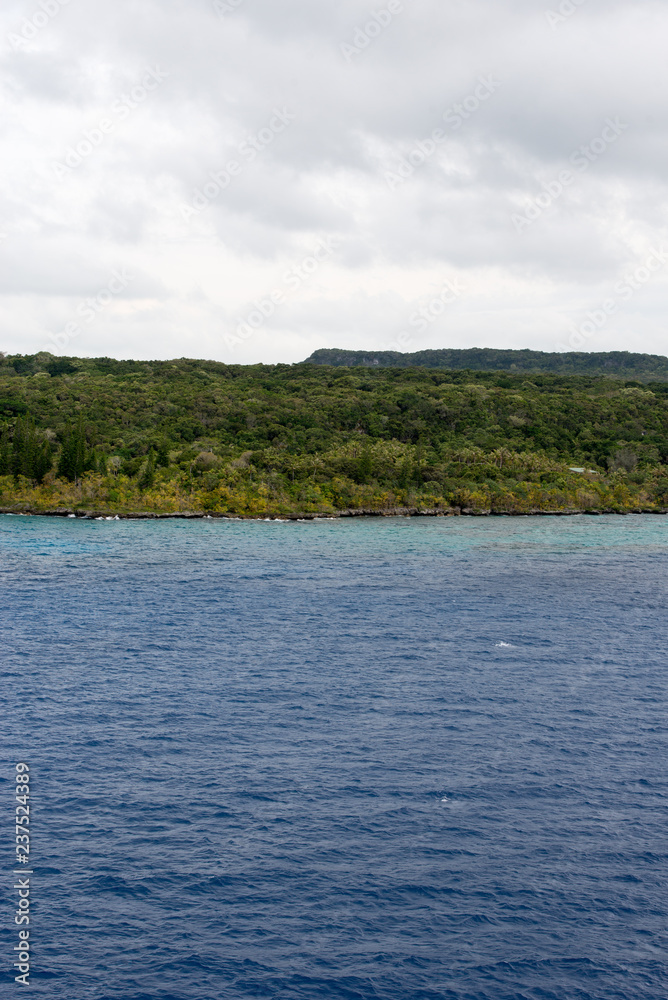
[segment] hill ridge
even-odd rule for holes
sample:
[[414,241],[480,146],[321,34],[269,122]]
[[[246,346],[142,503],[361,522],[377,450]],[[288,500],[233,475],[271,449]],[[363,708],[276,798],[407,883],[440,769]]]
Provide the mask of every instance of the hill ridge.
[[303,363],[342,367],[385,367],[408,368],[418,367],[447,370],[502,371],[518,374],[525,372],[571,375],[598,375],[616,378],[633,378],[643,381],[668,381],[668,357],[624,351],[598,352],[546,352],[523,349],[519,350],[484,348],[456,349],[432,349],[409,353],[393,351],[364,351],[325,348],[317,350]]

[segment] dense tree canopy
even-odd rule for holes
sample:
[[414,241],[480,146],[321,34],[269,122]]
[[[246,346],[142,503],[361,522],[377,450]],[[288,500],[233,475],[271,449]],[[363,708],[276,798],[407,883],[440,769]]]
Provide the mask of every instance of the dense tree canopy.
[[[0,474],[50,486],[98,476],[113,497],[124,484],[138,495],[172,486],[206,495],[262,492],[284,505],[365,505],[384,495],[388,503],[432,501],[461,506],[472,503],[487,507],[526,493],[526,483],[564,493],[563,506],[574,505],[572,474],[617,487],[622,481],[636,504],[658,502],[668,459],[668,384],[618,380],[597,376],[405,369],[324,367],[319,365],[235,366],[192,360],[147,363],[109,359],[65,359],[44,355],[5,358],[0,367]],[[3,505],[15,488],[5,483]]]
[[306,363],[350,367],[419,367],[450,370],[505,371],[513,373],[544,373],[593,376],[600,375],[645,380],[668,381],[668,357],[620,351],[608,352],[558,352],[550,353],[528,350],[510,350],[486,348],[467,349],[434,349],[408,353],[396,351],[349,351],[338,349],[321,349],[312,354]]

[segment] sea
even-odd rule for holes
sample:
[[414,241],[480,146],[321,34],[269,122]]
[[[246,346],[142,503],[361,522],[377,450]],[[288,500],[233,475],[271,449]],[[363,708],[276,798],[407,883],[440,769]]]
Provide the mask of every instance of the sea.
[[[224,520],[138,521],[0,516],[2,767],[0,771],[2,891],[0,996],[61,1000],[660,1000],[668,997],[668,621],[667,617],[668,517],[634,515],[496,518],[368,518],[296,522]],[[15,771],[19,763],[30,769],[29,865],[15,874]],[[30,878],[30,988],[15,982],[17,879]]]

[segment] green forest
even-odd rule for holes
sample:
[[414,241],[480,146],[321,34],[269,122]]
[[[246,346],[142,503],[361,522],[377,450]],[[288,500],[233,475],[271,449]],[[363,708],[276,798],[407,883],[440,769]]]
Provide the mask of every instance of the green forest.
[[452,370],[503,371],[511,372],[594,375],[607,375],[623,379],[636,379],[642,381],[668,381],[668,357],[622,351],[606,352],[578,352],[550,353],[526,349],[520,350],[475,348],[471,349],[433,349],[410,353],[394,351],[348,351],[340,349],[322,349],[315,351],[305,363],[350,367],[419,367]]
[[189,359],[153,362],[63,358],[44,353],[32,356],[0,356],[0,508],[6,512],[71,512],[94,515],[183,512],[248,517],[308,516],[341,512],[520,513],[544,512],[659,511],[668,509],[668,382],[628,380],[597,375],[378,367],[343,367],[318,364],[235,366]]

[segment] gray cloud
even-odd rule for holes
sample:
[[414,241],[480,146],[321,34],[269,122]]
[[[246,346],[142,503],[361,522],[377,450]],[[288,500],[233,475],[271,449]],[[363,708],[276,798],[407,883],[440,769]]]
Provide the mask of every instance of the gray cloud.
[[[235,360],[298,360],[305,347],[334,345],[381,346],[394,336],[392,316],[408,315],[447,272],[465,275],[468,289],[450,320],[434,322],[411,346],[536,346],[551,350],[605,290],[653,248],[666,244],[667,119],[664,52],[668,11],[659,0],[585,0],[581,4],[530,0],[361,0],[318,3],[308,0],[159,0],[103,2],[49,0],[41,17],[39,3],[9,0],[0,14],[0,38],[4,38],[0,239],[4,349],[31,351],[49,328],[55,333],[77,301],[105,283],[111,266],[131,266],[143,279],[107,307],[79,343],[86,352],[160,357],[188,353],[229,358],[227,340],[250,302],[263,295],[324,236],[337,235],[340,249],[317,273],[317,292],[305,284],[274,324],[236,349]],[[604,351],[632,336],[627,347],[665,353],[662,325],[668,275],[666,267],[587,346]],[[609,121],[621,123],[614,138]]]

